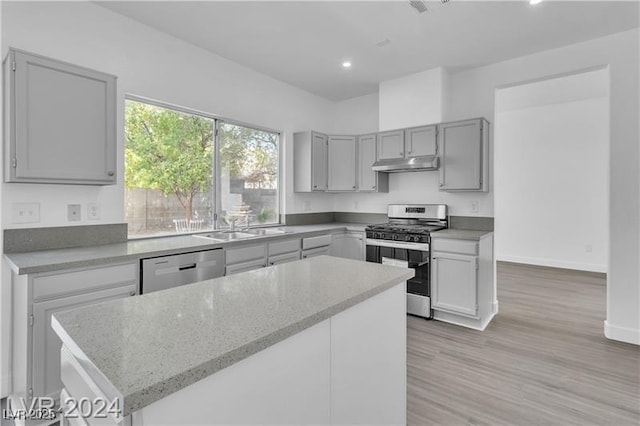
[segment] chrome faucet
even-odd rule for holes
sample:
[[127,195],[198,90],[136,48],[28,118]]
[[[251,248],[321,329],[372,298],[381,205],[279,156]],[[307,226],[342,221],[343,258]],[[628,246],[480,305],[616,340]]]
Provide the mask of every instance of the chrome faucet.
[[235,231],[235,225],[238,218],[237,217],[233,217],[229,219],[230,225],[230,231]]

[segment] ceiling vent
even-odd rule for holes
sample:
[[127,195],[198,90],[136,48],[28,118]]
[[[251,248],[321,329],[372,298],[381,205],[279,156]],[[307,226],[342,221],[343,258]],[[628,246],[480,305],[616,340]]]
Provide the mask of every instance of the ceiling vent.
[[410,1],[409,2],[410,6],[415,9],[418,13],[423,13],[427,11],[427,6],[424,0],[412,0]]

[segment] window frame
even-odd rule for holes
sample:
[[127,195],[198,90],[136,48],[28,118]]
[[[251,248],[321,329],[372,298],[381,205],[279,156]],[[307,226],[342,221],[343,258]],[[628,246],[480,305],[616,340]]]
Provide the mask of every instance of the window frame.
[[[220,175],[221,171],[220,158],[220,135],[219,128],[222,123],[249,128],[255,130],[278,134],[278,145],[277,149],[278,159],[276,168],[277,182],[277,201],[278,213],[277,222],[263,225],[251,226],[251,228],[265,228],[282,226],[282,199],[283,195],[282,174],[282,149],[283,131],[227,118],[199,110],[129,93],[125,93],[124,102],[130,101],[142,103],[187,114],[199,116],[213,121],[214,131],[213,146],[213,177],[214,181],[212,186],[214,207],[213,218],[213,229],[169,235],[154,235],[135,237],[128,236],[128,239],[138,239],[172,237],[180,235],[190,235],[224,229],[219,227],[219,217],[221,213],[221,182]],[[126,107],[123,107],[123,133],[126,132]],[[126,148],[126,137],[123,137],[123,158]],[[127,164],[123,160],[123,172]],[[123,178],[123,186],[126,188]]]

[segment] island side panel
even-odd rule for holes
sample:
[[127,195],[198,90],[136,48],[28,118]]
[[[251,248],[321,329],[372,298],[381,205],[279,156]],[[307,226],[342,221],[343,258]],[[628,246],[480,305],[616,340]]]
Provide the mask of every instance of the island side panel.
[[402,283],[355,306],[331,318],[331,380],[332,424],[369,424],[402,425],[406,423],[406,283]]
[[185,388],[151,404],[132,414],[132,422],[134,426],[202,424],[330,424],[330,418],[330,320],[328,319]]

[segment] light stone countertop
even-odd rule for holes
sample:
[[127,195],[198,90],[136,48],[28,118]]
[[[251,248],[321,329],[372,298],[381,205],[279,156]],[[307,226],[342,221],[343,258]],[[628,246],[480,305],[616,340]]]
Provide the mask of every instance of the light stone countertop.
[[294,237],[305,237],[325,234],[329,232],[338,232],[342,230],[364,231],[365,224],[347,223],[329,223],[325,224],[298,226],[283,226],[277,228],[287,231],[283,234],[259,236],[248,239],[237,240],[226,242],[218,242],[189,235],[140,239],[134,239],[127,242],[113,244],[22,253],[13,253],[4,255],[13,271],[20,275],[54,271],[138,260],[144,258],[184,253],[223,247],[231,247],[241,245],[255,244]]
[[451,228],[447,229],[444,229],[430,234],[432,240],[439,238],[444,238],[466,240],[473,240],[477,241],[492,234],[494,231],[482,231],[474,230],[458,229]]
[[54,314],[51,325],[89,375],[102,389],[108,398],[122,397],[125,416],[297,333],[414,276],[414,270],[348,259],[320,256],[211,280]]

